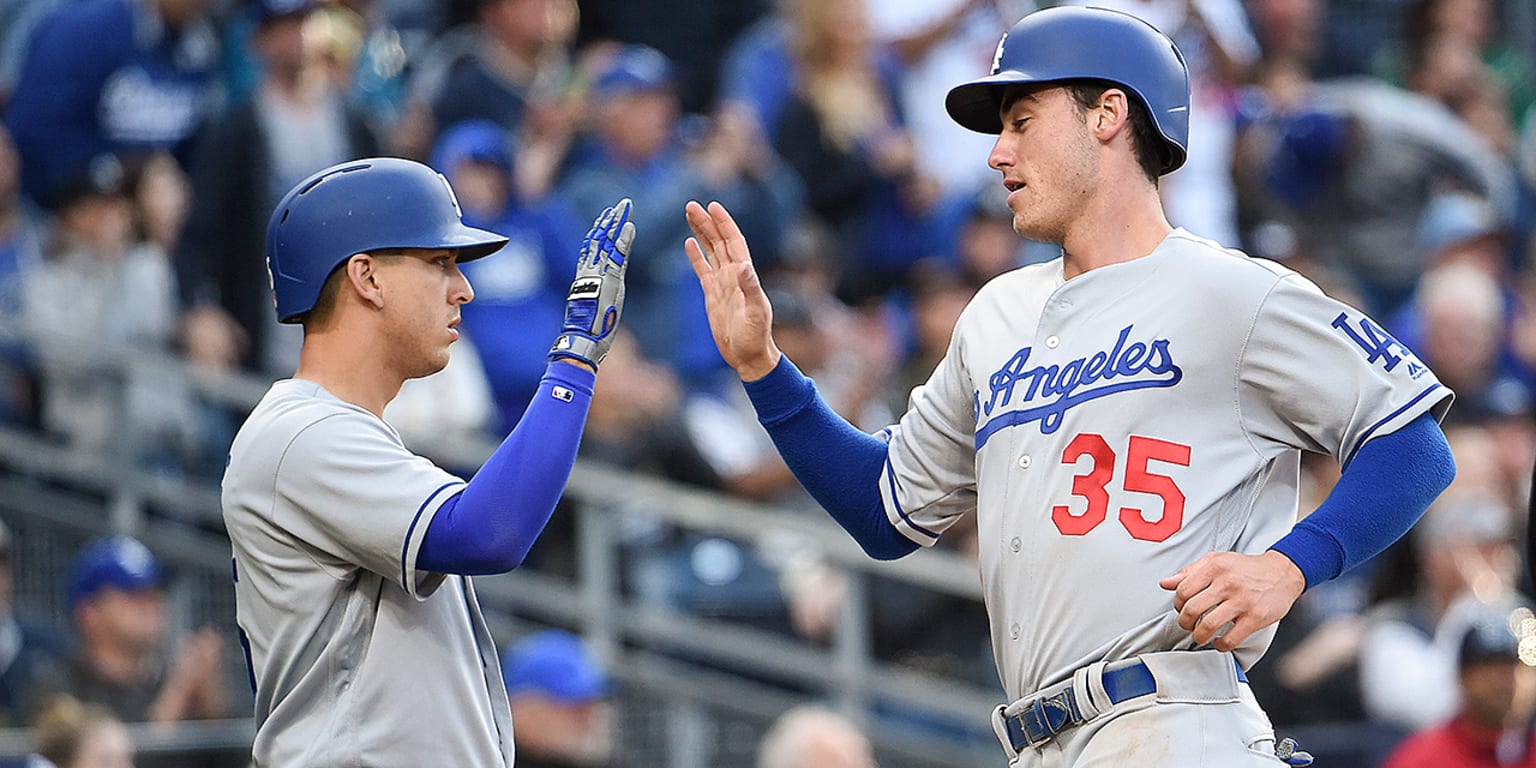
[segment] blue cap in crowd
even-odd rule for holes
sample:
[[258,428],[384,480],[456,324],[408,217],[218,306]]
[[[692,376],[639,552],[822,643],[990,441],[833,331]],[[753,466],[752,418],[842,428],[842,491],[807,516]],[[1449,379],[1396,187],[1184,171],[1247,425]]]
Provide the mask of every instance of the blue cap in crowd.
[[1418,245],[1421,253],[1432,254],[1443,249],[1502,234],[1504,225],[1499,214],[1489,202],[1480,196],[1464,192],[1452,192],[1435,196],[1423,212],[1417,235]]
[[263,24],[285,18],[307,15],[314,8],[315,4],[314,0],[255,0],[257,23]]
[[441,134],[432,153],[431,164],[436,170],[451,177],[453,167],[467,160],[498,165],[508,172],[512,171],[515,151],[513,138],[509,132],[497,123],[487,120],[473,120],[455,123]]
[[666,56],[656,49],[642,45],[626,45],[616,51],[594,78],[593,89],[598,97],[637,92],[662,90],[671,87],[673,82],[672,65]]
[[1496,662],[1515,662],[1519,660],[1520,641],[1510,623],[1510,614],[1501,612],[1479,617],[1465,631],[1459,645],[1457,660],[1459,666]]
[[561,702],[579,704],[605,698],[608,692],[608,675],[579,637],[560,630],[546,630],[527,636],[507,649],[502,662],[502,670],[509,695],[536,693]]
[[107,586],[130,592],[160,587],[162,574],[156,558],[144,544],[129,536],[114,536],[93,541],[77,555],[71,569],[67,595],[69,608],[72,612],[81,602],[93,596]]
[[1270,191],[1290,205],[1307,206],[1316,202],[1328,185],[1347,148],[1350,128],[1349,120],[1345,115],[1321,110],[1310,110],[1291,115],[1281,121],[1278,139],[1268,159],[1265,180]]

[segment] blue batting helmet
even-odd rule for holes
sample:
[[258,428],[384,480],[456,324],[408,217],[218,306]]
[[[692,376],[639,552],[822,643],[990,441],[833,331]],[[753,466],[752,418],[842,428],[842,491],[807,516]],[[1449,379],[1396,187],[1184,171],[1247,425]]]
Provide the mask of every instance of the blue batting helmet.
[[1160,172],[1167,173],[1179,168],[1186,158],[1190,96],[1188,69],[1182,54],[1168,37],[1135,16],[1101,8],[1061,6],[1030,13],[1012,27],[999,43],[990,75],[952,88],[946,99],[946,110],[957,123],[976,132],[998,134],[1002,129],[1000,114],[1002,92],[1007,85],[1045,83],[1089,79],[1109,81],[1124,88],[1141,101],[1166,146],[1166,159]]
[[354,254],[397,248],[457,249],[460,263],[487,256],[505,246],[508,238],[463,224],[460,207],[445,177],[424,164],[397,158],[370,158],[339,164],[315,173],[292,188],[277,205],[267,227],[266,255],[279,321],[293,324],[315,306],[326,278]]

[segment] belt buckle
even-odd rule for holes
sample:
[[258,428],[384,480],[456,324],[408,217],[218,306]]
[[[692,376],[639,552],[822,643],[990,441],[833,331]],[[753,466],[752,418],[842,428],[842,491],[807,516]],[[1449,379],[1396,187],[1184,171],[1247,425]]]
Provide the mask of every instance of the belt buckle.
[[1037,698],[1028,705],[1017,716],[1029,747],[1038,748],[1048,743],[1064,730],[1080,723],[1082,718],[1076,704],[1074,690],[1070,687],[1055,695]]

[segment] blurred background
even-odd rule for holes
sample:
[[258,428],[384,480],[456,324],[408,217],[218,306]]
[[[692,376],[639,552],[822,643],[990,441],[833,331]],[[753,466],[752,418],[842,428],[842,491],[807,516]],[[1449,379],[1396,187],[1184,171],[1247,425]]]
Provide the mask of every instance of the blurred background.
[[[245,766],[252,732],[250,683],[238,644],[218,488],[229,438],[270,382],[294,371],[300,329],[275,323],[263,251],[264,224],[277,197],[312,171],[354,157],[389,154],[425,160],[452,179],[467,221],[511,236],[502,254],[464,267],[477,292],[448,370],[408,384],[387,415],[413,448],[467,477],[521,415],[560,321],[574,253],[593,214],[621,195],[635,198],[638,226],[622,338],[602,368],[575,475],[553,522],[518,573],[476,580],[503,655],[518,726],[519,766],[844,768],[1002,765],[987,715],[1000,698],[975,566],[975,530],[952,529],[937,548],[891,564],[870,563],[795,484],[713,346],[683,249],[685,200],[721,200],[737,215],[773,298],[777,340],[845,417],[872,431],[892,422],[943,354],[958,313],[978,286],[1003,271],[1058,255],[1012,234],[1004,190],[985,162],[991,139],[952,126],[941,105],[946,89],[987,70],[999,35],[1037,3],[1005,0],[0,0],[0,764],[42,756],[61,766]],[[1499,765],[1531,765],[1536,643],[1522,546],[1536,444],[1531,408],[1536,385],[1536,4],[1526,0],[1098,0],[1146,19],[1179,42],[1193,70],[1190,163],[1162,182],[1172,223],[1299,270],[1417,352],[1459,396],[1445,423],[1461,474],[1412,535],[1368,564],[1303,596],[1251,678],[1274,723],[1328,766],[1429,765],[1463,742]],[[1307,457],[1301,510],[1313,509],[1339,473],[1331,458]]]

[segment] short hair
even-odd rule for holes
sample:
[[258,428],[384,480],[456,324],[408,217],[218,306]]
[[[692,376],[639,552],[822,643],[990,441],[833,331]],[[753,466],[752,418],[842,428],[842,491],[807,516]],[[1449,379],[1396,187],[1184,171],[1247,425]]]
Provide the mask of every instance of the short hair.
[[[313,308],[298,318],[306,329],[321,326],[328,322],[334,312],[342,286],[346,279],[346,269],[355,254],[354,253],[333,269],[324,282]],[[372,257],[380,259],[390,259],[407,255],[407,251],[403,249],[381,249],[368,252]]]
[[817,738],[829,732],[862,738],[863,734],[854,723],[842,715],[824,707],[815,705],[803,705],[789,710],[778,718],[760,742],[757,757],[756,768],[804,768],[805,751]]
[[1169,153],[1163,138],[1152,121],[1150,113],[1141,99],[1129,88],[1109,80],[1086,79],[1069,81],[1064,85],[1081,111],[1085,111],[1098,105],[1104,92],[1111,89],[1118,89],[1126,94],[1128,103],[1128,120],[1130,124],[1133,150],[1139,166],[1148,180],[1157,186],[1161,170],[1169,165]]

